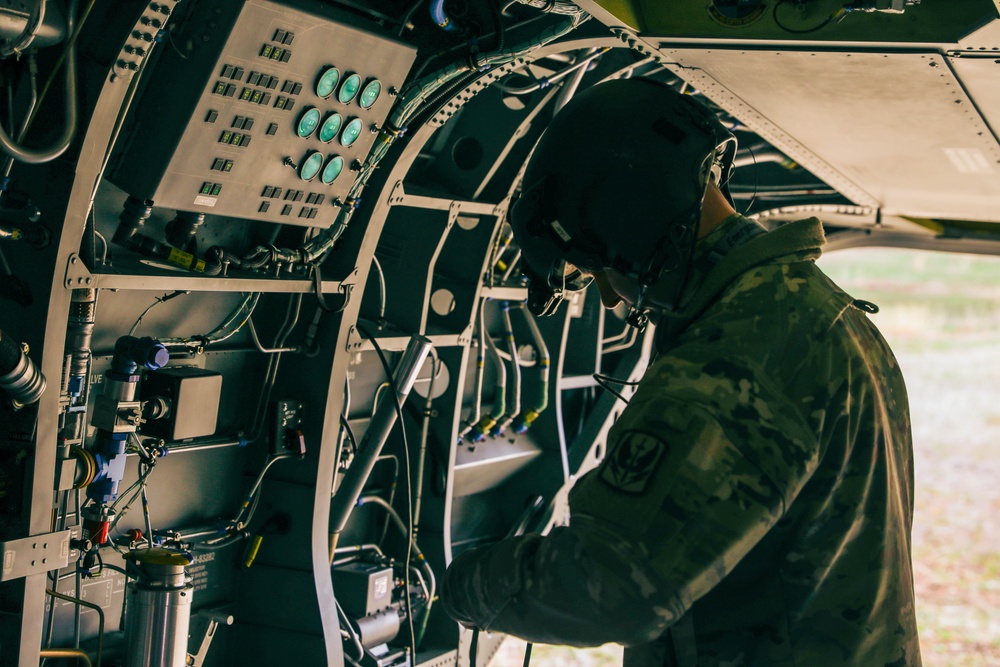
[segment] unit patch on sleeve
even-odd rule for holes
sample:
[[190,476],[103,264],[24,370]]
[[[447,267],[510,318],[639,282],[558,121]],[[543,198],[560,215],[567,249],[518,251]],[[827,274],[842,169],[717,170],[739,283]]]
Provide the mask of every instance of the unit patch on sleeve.
[[616,446],[611,447],[601,473],[601,480],[620,492],[634,494],[643,494],[656,471],[659,463],[667,449],[667,444],[658,438],[649,434],[634,430],[623,433]]

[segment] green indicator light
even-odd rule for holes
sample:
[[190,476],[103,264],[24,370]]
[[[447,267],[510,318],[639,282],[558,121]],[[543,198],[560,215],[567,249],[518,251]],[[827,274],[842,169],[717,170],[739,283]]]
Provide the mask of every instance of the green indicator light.
[[329,98],[335,90],[340,79],[340,71],[335,67],[330,67],[323,71],[316,83],[315,91],[318,96],[324,99]]
[[325,120],[319,131],[318,135],[320,140],[327,143],[331,142],[336,136],[342,125],[343,120],[341,114],[333,113]]
[[355,118],[348,123],[341,134],[340,143],[345,147],[351,146],[359,137],[362,130],[363,124],[360,118]]
[[366,84],[359,98],[359,103],[362,108],[368,109],[372,107],[380,95],[382,88],[382,84],[377,79],[373,79]]
[[299,171],[300,178],[305,181],[310,181],[317,175],[323,166],[324,161],[323,156],[319,152],[313,151],[307,155],[303,161]]
[[324,168],[321,176],[321,180],[323,183],[328,185],[334,182],[343,170],[344,166],[344,161],[342,157],[338,156],[332,156],[327,162]]
[[321,116],[320,110],[314,108],[308,108],[303,114],[300,119],[297,126],[296,131],[298,135],[303,138],[308,137],[315,129],[319,123]]
[[361,77],[357,74],[352,74],[344,80],[339,92],[338,96],[339,102],[346,104],[351,102],[357,94],[362,85]]

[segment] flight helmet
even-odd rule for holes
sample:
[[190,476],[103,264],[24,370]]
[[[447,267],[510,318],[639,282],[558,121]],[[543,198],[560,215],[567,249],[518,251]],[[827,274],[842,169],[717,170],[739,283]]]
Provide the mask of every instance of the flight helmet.
[[610,268],[638,282],[639,299],[629,320],[638,326],[645,322],[644,290],[667,274],[674,277],[668,301],[676,307],[687,278],[708,180],[714,177],[729,200],[728,183],[736,150],[736,140],[707,106],[657,81],[639,78],[603,82],[575,96],[556,116],[545,130],[526,167],[521,192],[510,208],[509,221],[522,252],[522,269],[529,281],[528,309],[538,315],[553,313],[565,294],[587,286],[593,272]]

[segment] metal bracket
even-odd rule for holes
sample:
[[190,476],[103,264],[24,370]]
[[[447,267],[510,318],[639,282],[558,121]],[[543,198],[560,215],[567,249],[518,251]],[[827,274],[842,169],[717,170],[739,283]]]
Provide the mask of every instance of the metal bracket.
[[459,333],[457,341],[459,345],[467,345],[471,343],[473,332],[473,325],[469,324],[461,333]]
[[8,581],[65,567],[69,561],[70,530],[44,534],[0,543],[0,551],[3,555],[3,566],[0,572],[0,582]]
[[223,612],[213,611],[210,610],[202,612],[202,615],[208,618],[209,622],[203,639],[197,653],[188,655],[186,663],[189,667],[197,667],[203,662],[212,642],[216,631],[220,623],[228,626],[233,624],[234,620],[233,615]]
[[446,231],[452,228],[457,220],[462,209],[463,202],[455,200],[457,201],[452,201],[449,207]]
[[73,252],[69,257],[65,274],[64,285],[65,289],[76,289],[87,288],[95,286],[95,279],[80,257]]
[[406,196],[403,181],[400,180],[395,183],[390,192],[387,202],[390,206],[401,204],[404,200]]

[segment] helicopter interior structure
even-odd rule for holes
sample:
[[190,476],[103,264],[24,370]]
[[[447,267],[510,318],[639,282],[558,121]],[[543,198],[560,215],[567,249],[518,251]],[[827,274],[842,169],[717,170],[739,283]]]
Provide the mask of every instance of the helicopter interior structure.
[[[0,4],[0,147],[4,174],[0,186],[0,532],[0,665],[38,665],[39,659],[134,665],[302,664],[437,667],[467,660],[470,636],[435,604],[437,586],[449,561],[465,548],[567,521],[565,499],[574,479],[601,460],[607,434],[631,389],[651,358],[651,337],[627,326],[623,312],[605,311],[592,291],[573,294],[554,316],[536,319],[524,306],[527,292],[505,215],[531,151],[553,115],[579,91],[607,79],[650,76],[713,107],[740,141],[731,191],[741,211],[770,227],[811,215],[824,220],[830,249],[875,245],[1000,254],[1000,4],[994,0],[773,0],[529,0],[473,2],[462,0],[13,0]],[[484,665],[503,638],[483,634],[478,654]]]

